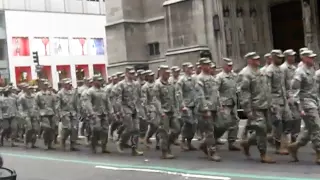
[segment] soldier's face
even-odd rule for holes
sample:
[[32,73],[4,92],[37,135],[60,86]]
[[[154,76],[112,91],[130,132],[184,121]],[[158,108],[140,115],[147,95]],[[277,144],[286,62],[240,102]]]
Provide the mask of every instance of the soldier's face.
[[283,60],[283,58],[277,56],[273,58],[273,62],[277,65],[278,65],[282,64]]
[[295,61],[295,56],[289,56],[287,57],[287,61],[289,64],[293,64]]
[[162,79],[164,80],[168,80],[170,76],[170,72],[164,71],[162,74]]
[[302,59],[305,64],[309,66],[313,66],[314,64],[314,57],[303,57],[303,59]]

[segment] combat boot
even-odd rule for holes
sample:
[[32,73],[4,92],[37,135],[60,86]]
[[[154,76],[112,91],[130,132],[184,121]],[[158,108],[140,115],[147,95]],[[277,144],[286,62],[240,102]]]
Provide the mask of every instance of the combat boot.
[[174,159],[175,157],[175,156],[171,154],[166,151],[162,151],[162,154],[161,159]]
[[282,135],[281,138],[279,146],[277,150],[276,149],[276,154],[283,155],[289,155],[288,149],[287,149],[289,141],[289,139],[287,135]]
[[299,160],[297,155],[298,151],[298,150],[300,147],[300,145],[296,142],[291,144],[288,146],[288,151],[291,156],[293,159],[292,161],[294,162],[298,162]]
[[219,145],[224,145],[225,143],[220,140],[222,139],[216,139],[216,144]]
[[209,160],[217,162],[220,162],[222,160],[221,157],[216,153],[218,152],[213,152],[209,153],[212,155],[209,156]]
[[187,146],[187,143],[185,141],[181,141],[180,146],[181,150],[184,151],[188,151],[189,150]]
[[261,159],[261,163],[273,164],[277,162],[275,161],[270,157],[264,153],[263,153],[260,155]]
[[189,151],[193,151],[197,150],[192,144],[192,139],[187,139],[187,143],[188,149]]
[[124,150],[123,152],[124,148],[122,143],[118,141],[117,144],[117,149],[119,153],[124,153]]
[[132,149],[132,153],[131,151],[132,156],[142,156],[144,153],[140,151],[136,150],[138,149],[134,147]]
[[242,140],[240,144],[246,157],[251,157],[250,150],[250,145],[248,140]]
[[199,147],[199,151],[200,149],[203,153],[204,152],[205,155],[208,155],[208,151],[207,147],[205,143],[201,143]]
[[316,154],[316,164],[319,165],[320,165],[320,151],[317,151]]
[[229,151],[240,151],[241,150],[240,147],[236,146],[235,143],[236,142],[229,142],[229,143],[228,147]]

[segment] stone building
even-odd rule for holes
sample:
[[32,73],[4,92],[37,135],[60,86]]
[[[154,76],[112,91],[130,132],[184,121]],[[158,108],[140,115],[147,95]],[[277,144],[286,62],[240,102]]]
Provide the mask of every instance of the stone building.
[[262,54],[268,52],[273,48],[286,49],[290,48],[297,50],[301,47],[308,46],[318,53],[320,40],[319,15],[320,0],[106,0],[106,15],[107,23],[106,27],[107,49],[110,73],[120,70],[124,65],[145,65],[154,70],[159,64],[178,65],[186,61],[196,62],[199,56],[199,50],[210,50],[213,56],[213,60],[219,65],[223,56],[234,58],[236,70],[242,68],[246,63],[243,59],[243,55],[249,51],[256,51]]

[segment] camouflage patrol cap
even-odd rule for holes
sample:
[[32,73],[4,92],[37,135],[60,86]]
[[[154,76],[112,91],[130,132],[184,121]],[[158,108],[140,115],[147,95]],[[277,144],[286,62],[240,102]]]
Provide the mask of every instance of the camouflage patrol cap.
[[252,59],[256,60],[260,59],[260,56],[255,52],[251,52],[247,53],[244,57],[246,59]]
[[144,74],[145,70],[139,69],[138,71],[137,69],[137,74],[140,75]]
[[210,62],[210,67],[212,68],[216,68],[216,64],[212,62],[211,64]]
[[299,49],[299,53],[300,55],[303,51],[310,50],[306,47],[301,48]]
[[278,49],[275,49],[270,52],[271,54],[271,55],[279,57],[284,57],[282,50]]
[[151,70],[147,70],[143,72],[145,73],[144,74],[148,75],[153,72]]
[[191,64],[192,66],[192,63],[190,62],[186,62],[182,64],[182,67],[187,67]]
[[124,78],[125,76],[125,74],[122,74],[118,77],[120,78]]
[[134,67],[132,66],[126,66],[125,69],[127,71],[134,70]]
[[179,72],[181,69],[177,66],[172,66],[171,69],[173,72]]
[[272,55],[270,53],[266,53],[264,56],[264,58],[268,58]]
[[62,81],[63,84],[71,84],[72,82],[73,81],[69,78],[64,78]]
[[160,64],[159,69],[169,69],[169,66],[167,65],[161,65]]
[[211,60],[207,58],[203,58],[199,59],[199,64],[201,65],[210,64],[211,62]]
[[314,51],[309,50],[305,50],[307,51],[304,51],[300,53],[302,57],[308,57],[313,58],[317,56],[318,55],[312,52]]
[[284,56],[292,56],[296,55],[296,53],[293,49],[290,49],[286,50],[283,52]]
[[155,74],[156,73],[152,72],[147,75],[149,76],[154,76]]
[[231,59],[229,58],[223,58],[223,60],[226,65],[231,65],[229,66],[233,65],[233,63]]
[[133,74],[135,74],[137,72],[133,69],[132,69],[128,71],[128,73]]
[[92,81],[100,81],[104,79],[99,75],[95,75],[92,77]]

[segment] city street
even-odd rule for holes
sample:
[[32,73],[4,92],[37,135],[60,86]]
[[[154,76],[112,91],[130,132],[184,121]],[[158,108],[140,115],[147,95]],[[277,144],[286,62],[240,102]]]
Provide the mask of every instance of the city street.
[[[141,157],[131,157],[129,149],[125,154],[119,154],[116,150],[115,144],[110,141],[109,146],[110,154],[91,154],[89,148],[82,145],[79,152],[63,152],[58,149],[54,151],[46,151],[42,149],[27,150],[21,147],[12,148],[8,147],[1,147],[0,150],[4,160],[5,167],[9,167],[15,169],[18,175],[18,180],[85,180],[89,179],[100,180],[112,179],[113,180],[130,180],[134,179],[147,180],[151,179],[156,180],[177,180],[184,179],[197,180],[206,179],[229,180],[319,180],[320,176],[319,166],[315,165],[314,160],[315,154],[310,146],[301,149],[299,156],[301,161],[297,163],[290,163],[290,157],[274,155],[272,147],[269,149],[270,153],[278,162],[272,165],[260,163],[256,147],[251,148],[253,160],[249,160],[240,152],[231,152],[227,151],[226,145],[221,146],[219,151],[224,161],[218,163],[208,161],[200,151],[190,152],[181,152],[179,147],[174,147],[173,151],[177,158],[173,160],[160,160],[160,152],[153,149],[145,151],[145,155]],[[200,143],[195,139],[193,142],[196,146]]]

